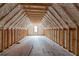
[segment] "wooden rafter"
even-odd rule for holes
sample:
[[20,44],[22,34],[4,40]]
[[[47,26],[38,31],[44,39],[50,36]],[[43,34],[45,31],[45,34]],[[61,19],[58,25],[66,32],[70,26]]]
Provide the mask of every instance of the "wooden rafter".
[[53,7],[49,7],[49,12],[51,12],[58,21],[62,26],[63,27],[68,28],[68,26],[65,22],[61,17],[57,11],[56,13],[56,11]]
[[23,13],[16,21],[12,23],[9,27],[10,28],[14,27],[25,15],[25,13]]
[[52,22],[53,21],[61,28],[63,28],[59,21],[48,11],[47,13],[50,18],[52,18]]
[[74,28],[75,26],[75,25],[70,18],[65,11],[61,6],[57,4],[53,4],[53,6],[60,15],[66,24],[68,24],[69,27],[72,27],[72,24]]

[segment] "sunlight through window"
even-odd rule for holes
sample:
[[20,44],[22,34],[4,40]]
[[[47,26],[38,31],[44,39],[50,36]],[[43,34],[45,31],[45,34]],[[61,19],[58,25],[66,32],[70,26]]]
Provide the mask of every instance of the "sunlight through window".
[[34,26],[34,32],[37,32],[37,26]]

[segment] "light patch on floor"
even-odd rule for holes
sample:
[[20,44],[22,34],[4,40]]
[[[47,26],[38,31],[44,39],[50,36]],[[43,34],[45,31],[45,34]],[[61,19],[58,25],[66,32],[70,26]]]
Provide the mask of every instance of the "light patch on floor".
[[[28,56],[26,55],[33,56],[73,56],[73,54],[69,52],[57,44],[51,40],[44,36],[27,36],[18,42],[20,42],[20,44],[15,44],[9,48],[5,50],[5,51],[0,54],[0,55],[4,55],[9,56],[9,55],[14,56],[18,55],[19,56]],[[19,47],[19,48],[18,49],[18,47]],[[16,55],[16,53],[17,53],[17,54]]]

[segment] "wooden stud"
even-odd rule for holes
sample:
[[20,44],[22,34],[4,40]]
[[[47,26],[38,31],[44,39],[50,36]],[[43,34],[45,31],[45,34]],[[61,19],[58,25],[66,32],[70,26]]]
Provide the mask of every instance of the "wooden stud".
[[7,33],[8,31],[7,35],[8,37],[7,36],[8,42],[8,47],[11,46],[11,29],[7,29]]
[[4,47],[3,45],[4,49],[8,48],[8,44],[7,35],[7,29],[3,29],[4,32],[3,37],[4,37],[3,41]]
[[61,28],[60,33],[60,45],[63,46],[64,44],[64,38],[63,34],[64,36],[64,32]]
[[57,42],[59,45],[59,29],[57,29]]
[[70,34],[71,38],[71,51],[75,54],[76,42],[76,30],[71,30],[71,36]]
[[78,55],[79,57],[79,27],[77,27],[77,40],[76,45],[77,43],[76,50],[76,55]]
[[66,30],[66,49],[69,50],[69,42],[70,44],[69,37],[69,30],[70,29]]
[[4,45],[2,45],[3,41],[2,34],[3,36],[2,31],[2,29],[0,29],[0,52],[4,51],[3,50],[2,46]]

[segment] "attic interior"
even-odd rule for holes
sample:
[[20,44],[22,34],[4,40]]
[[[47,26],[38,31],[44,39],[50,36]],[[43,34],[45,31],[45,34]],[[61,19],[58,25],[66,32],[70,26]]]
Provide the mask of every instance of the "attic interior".
[[59,55],[66,56],[71,56],[75,55],[78,56],[79,54],[79,5],[77,2],[76,4],[70,3],[59,3],[61,4],[53,3],[49,4],[51,3],[0,3],[0,55],[3,56],[26,56],[35,55],[33,56],[37,55],[40,56],[38,55],[44,56],[42,55],[61,56]]

